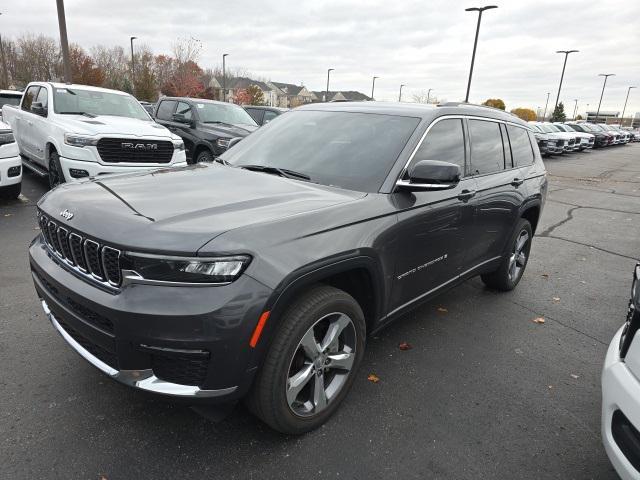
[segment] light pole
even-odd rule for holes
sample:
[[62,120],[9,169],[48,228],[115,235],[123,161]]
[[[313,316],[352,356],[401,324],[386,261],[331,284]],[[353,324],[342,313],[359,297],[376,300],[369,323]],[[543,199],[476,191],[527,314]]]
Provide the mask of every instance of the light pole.
[[223,69],[223,86],[222,84],[223,92],[223,102],[226,102],[227,100],[226,78],[226,58],[229,54],[225,53],[222,57]]
[[548,104],[550,93],[551,92],[547,92],[547,98],[546,100],[544,112],[542,121],[545,121],[546,115]]
[[327,80],[325,98],[325,102],[328,102],[329,100],[329,86],[330,76],[330,72],[335,70],[333,68],[329,68],[327,71]]
[[596,115],[595,123],[596,121],[596,124],[599,117],[599,113],[603,96],[607,81],[608,77],[611,76],[615,76],[615,74],[600,74],[597,76],[602,76],[604,77],[604,81],[600,99]]
[[60,35],[60,40],[63,59],[65,82],[69,85],[72,81],[72,77],[69,54],[69,49],[67,36],[65,12],[64,7],[64,0],[56,0],[57,6],[58,19]]
[[481,7],[473,7],[465,9],[465,11],[478,11],[478,16],[477,27],[475,37],[470,69],[467,90],[465,99],[465,103],[468,103],[469,99],[470,87],[471,83],[476,52],[479,33],[481,21],[482,13],[486,10],[498,8],[497,6],[493,5]]
[[371,97],[371,101],[375,100],[374,99],[375,80],[379,78],[380,77],[374,76],[373,76],[372,88]]
[[131,54],[131,79],[132,89],[135,95],[135,61],[134,52],[133,41],[138,38],[134,36],[130,36]]
[[399,97],[398,102],[401,102],[402,94],[402,90],[404,86],[406,86],[405,84],[401,84],[400,86]]
[[577,105],[578,99],[574,99],[575,103],[573,117],[574,122],[575,120],[575,119],[577,111]]
[[[620,125],[622,126],[624,121],[624,115],[626,108],[627,103],[629,96],[630,90],[638,87],[633,86],[629,86],[628,89],[624,105],[621,117],[621,121]],[[631,121],[632,125],[630,126],[633,126],[633,120]]]
[[[4,53],[4,49],[3,47],[1,35],[0,36],[0,55],[2,63],[2,68],[4,73],[3,76],[4,84],[4,88],[8,88],[9,84],[8,72],[6,67],[6,63]],[[0,12],[0,15],[2,15],[2,12]]]
[[559,100],[560,93],[562,85],[568,56],[571,53],[575,53],[580,51],[576,50],[569,50],[567,51],[558,51],[555,53],[564,53],[565,55],[562,72],[558,90],[558,92],[554,107],[554,111],[558,104]]
[[427,98],[427,102],[425,103],[429,104],[430,100],[430,92],[434,89],[430,88],[428,90]]

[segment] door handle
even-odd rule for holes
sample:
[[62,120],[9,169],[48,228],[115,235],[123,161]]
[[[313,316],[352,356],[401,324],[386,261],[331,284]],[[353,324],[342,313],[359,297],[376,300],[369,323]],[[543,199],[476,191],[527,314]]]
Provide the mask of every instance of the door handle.
[[460,200],[465,201],[470,199],[476,195],[476,190],[463,189],[458,195],[457,198]]
[[516,177],[516,179],[515,177],[511,183],[511,185],[516,187],[519,186],[524,183],[524,180]]

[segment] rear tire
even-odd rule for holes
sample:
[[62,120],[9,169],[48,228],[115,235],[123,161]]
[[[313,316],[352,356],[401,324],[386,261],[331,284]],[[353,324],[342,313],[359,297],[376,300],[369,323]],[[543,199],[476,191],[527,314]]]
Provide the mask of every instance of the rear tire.
[[533,236],[531,226],[528,220],[520,218],[516,226],[509,242],[508,252],[501,262],[497,270],[490,273],[481,275],[482,281],[490,288],[501,291],[508,291],[512,290],[516,287],[523,275],[528,261]]
[[56,151],[52,151],[49,158],[48,173],[49,182],[50,190],[61,184],[65,183],[65,179],[60,163],[59,159],[59,155]]
[[21,182],[19,183],[0,188],[0,197],[7,199],[17,199],[21,192]]
[[333,287],[320,285],[309,290],[295,301],[285,312],[274,338],[246,401],[248,408],[269,426],[282,433],[299,435],[319,427],[331,417],[347,394],[353,382],[364,352],[366,331],[364,315],[358,303],[348,293]]

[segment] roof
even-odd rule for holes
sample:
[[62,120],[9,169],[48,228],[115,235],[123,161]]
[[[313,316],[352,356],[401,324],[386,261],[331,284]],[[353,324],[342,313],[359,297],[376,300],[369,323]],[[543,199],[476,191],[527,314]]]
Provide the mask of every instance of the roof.
[[208,99],[188,97],[179,97],[165,96],[158,99],[158,102],[166,100],[181,101],[195,103],[205,103],[212,104],[227,105],[231,105],[236,106],[233,103],[217,101]]
[[[227,78],[226,83],[226,89],[245,89],[253,85],[258,86],[261,90],[266,91],[272,91],[273,89],[266,83],[261,81],[255,80],[245,77],[240,77],[236,78]],[[217,81],[222,85],[222,79]]]
[[79,84],[71,84],[56,82],[31,82],[37,84],[44,84],[48,83],[54,88],[67,89],[65,88],[74,89],[79,89],[107,93],[112,93],[129,96],[130,94],[122,91],[91,86]]
[[[328,94],[327,102],[333,101],[335,96],[341,101],[371,101],[370,97],[357,91],[329,91]],[[311,93],[314,93],[319,100],[325,99],[324,98],[327,93],[326,91],[315,91]]]
[[249,108],[257,110],[266,110],[284,112],[291,110],[288,108],[284,108],[272,106],[252,105],[243,105],[244,108]]
[[23,94],[23,92],[22,91],[12,90],[6,90],[0,89],[0,95],[13,95],[21,97]]
[[291,96],[295,96],[299,95],[300,91],[306,87],[292,84],[277,82],[270,82],[274,85],[283,91],[286,95]]

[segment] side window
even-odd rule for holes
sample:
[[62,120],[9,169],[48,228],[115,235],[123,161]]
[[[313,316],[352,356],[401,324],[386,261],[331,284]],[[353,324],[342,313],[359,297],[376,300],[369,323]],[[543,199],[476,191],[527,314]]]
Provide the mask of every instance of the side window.
[[525,129],[509,125],[507,125],[507,129],[513,155],[514,166],[519,167],[532,164],[534,160],[534,155],[527,131]]
[[264,113],[264,117],[263,124],[267,124],[268,123],[272,120],[278,116],[275,112],[271,111],[265,111]]
[[509,143],[509,139],[507,134],[506,125],[500,123],[500,128],[502,136],[503,146],[505,158],[505,168],[508,169],[513,167],[512,151]]
[[161,101],[157,111],[156,118],[162,120],[172,120],[172,114],[174,113],[177,101],[164,100],[166,101]]
[[462,119],[446,119],[440,121],[433,125],[427,134],[412,160],[410,167],[419,161],[424,160],[436,160],[443,161],[459,165],[463,174],[465,163],[465,147]]
[[45,87],[41,87],[35,100],[35,102],[40,102],[42,105],[42,107],[47,108],[48,106],[48,95],[47,88]]
[[254,119],[254,121],[260,125],[262,124],[262,121],[263,111],[259,109],[246,108],[247,113]]
[[471,175],[479,175],[491,173],[503,170],[505,165],[503,147],[500,129],[500,125],[498,122],[478,120],[468,120],[471,143]]
[[179,113],[184,115],[187,120],[191,120],[192,118],[192,110],[189,104],[188,104],[184,102],[179,102],[177,108],[176,113]]
[[27,89],[24,95],[22,102],[21,109],[26,111],[30,111],[32,103],[34,102],[40,87],[36,86],[32,86]]

